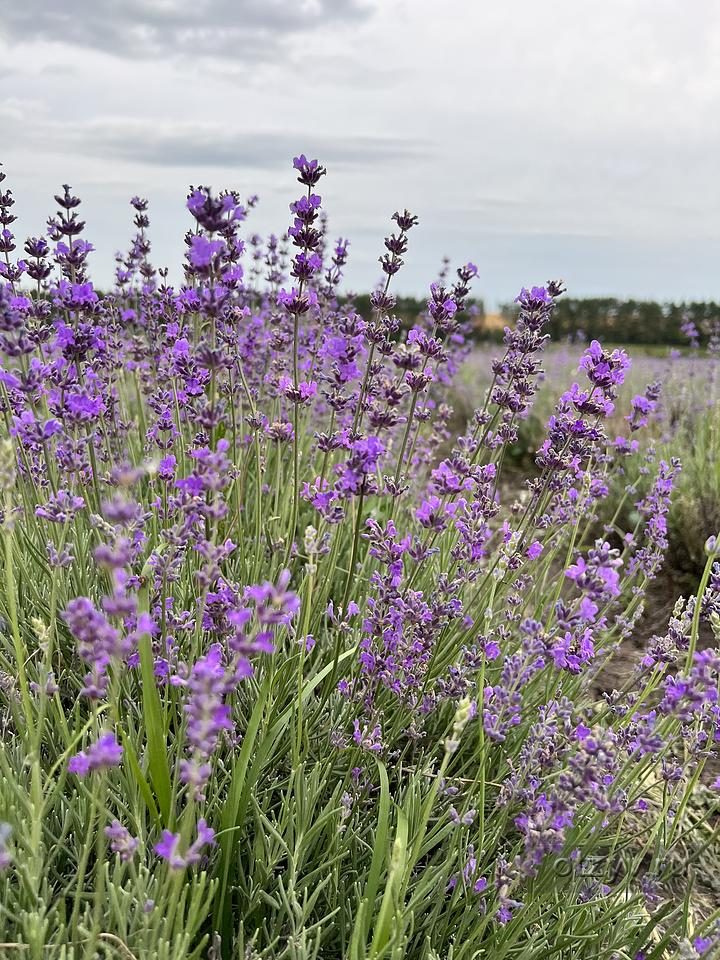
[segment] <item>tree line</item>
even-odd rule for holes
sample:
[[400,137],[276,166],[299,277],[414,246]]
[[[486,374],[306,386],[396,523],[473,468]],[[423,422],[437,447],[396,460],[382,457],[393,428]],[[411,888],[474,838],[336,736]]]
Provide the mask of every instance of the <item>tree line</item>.
[[[622,300],[614,298],[563,298],[558,301],[547,331],[553,340],[602,340],[610,342],[686,346],[694,338],[701,347],[706,347],[712,337],[717,338],[720,331],[720,304],[716,302],[688,302],[674,303],[639,300]],[[512,322],[516,309],[513,304],[507,304],[500,311],[507,322]]]
[[[720,303],[712,301],[664,302],[607,297],[587,298],[561,297],[558,302],[547,330],[554,342],[565,340],[580,341],[596,339],[606,342],[655,345],[686,346],[693,341],[705,349],[712,338],[720,339]],[[489,323],[482,299],[468,300],[474,318],[473,329],[478,340],[498,340],[502,338],[502,326]],[[406,296],[398,298],[393,312],[401,319],[403,328],[411,326],[426,308],[426,299]],[[369,294],[352,295],[351,302],[364,317],[372,313]],[[517,311],[515,303],[501,305],[499,313],[505,323],[512,325]]]

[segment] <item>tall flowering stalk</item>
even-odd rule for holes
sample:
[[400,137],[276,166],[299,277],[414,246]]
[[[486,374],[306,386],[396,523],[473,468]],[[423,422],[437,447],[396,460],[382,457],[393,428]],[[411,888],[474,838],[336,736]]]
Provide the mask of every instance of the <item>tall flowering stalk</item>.
[[291,264],[290,273],[298,282],[298,288],[292,287],[290,291],[281,290],[278,296],[278,302],[293,319],[292,359],[292,390],[286,380],[281,381],[281,388],[293,407],[293,491],[292,512],[287,546],[286,561],[290,556],[297,527],[300,486],[300,405],[307,402],[317,390],[317,384],[300,382],[299,372],[300,328],[300,317],[317,304],[317,294],[310,284],[313,278],[322,268],[322,259],[318,252],[323,234],[315,226],[322,198],[311,190],[327,171],[316,160],[308,161],[305,154],[293,159],[293,166],[298,172],[298,181],[307,187],[307,195],[294,202],[290,207],[295,219],[288,232],[291,242],[298,250]]

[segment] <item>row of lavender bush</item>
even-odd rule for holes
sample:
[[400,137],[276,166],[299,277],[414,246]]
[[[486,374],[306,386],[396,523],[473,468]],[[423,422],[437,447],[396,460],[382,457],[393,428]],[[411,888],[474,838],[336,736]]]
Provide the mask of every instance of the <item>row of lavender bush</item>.
[[[681,458],[682,471],[675,481],[671,506],[667,518],[667,541],[663,576],[692,591],[705,564],[705,545],[709,532],[720,530],[720,325],[714,333],[718,348],[699,351],[692,327],[688,331],[689,349],[683,354],[673,348],[649,354],[637,349],[623,389],[639,394],[650,381],[662,383],[662,403],[657,405],[636,449],[622,471],[612,472],[609,494],[599,506],[600,520],[610,520],[622,498],[622,523],[633,525],[636,501],[644,495],[653,476],[643,461],[651,449],[659,459]],[[532,410],[519,422],[517,442],[505,452],[505,480],[521,486],[523,479],[534,472],[534,455],[543,440],[546,424],[556,401],[557,385],[571,380],[584,345],[566,341],[548,346],[544,358],[544,372]],[[496,348],[485,345],[475,347],[452,384],[450,395],[454,412],[453,424],[462,424],[482,400],[491,378],[489,371]],[[625,411],[622,404],[606,422],[606,431],[614,437],[623,433]]]
[[[465,306],[477,269],[470,263],[431,285],[426,312],[409,332],[400,334],[392,288],[418,220],[408,212],[394,214],[370,315],[362,318],[338,293],[349,244],[329,243],[318,185],[326,170],[301,155],[293,163],[303,194],[293,202],[287,238],[240,237],[254,201],[200,187],[190,191],[183,285],[152,265],[147,201],[134,197],[136,236],[117,266],[115,289],[100,297],[93,287],[79,199],[66,186],[45,234],[16,247],[12,194],[0,191],[0,379],[3,572],[0,594],[0,949],[21,957],[226,958],[421,958],[431,960],[575,957],[661,958],[676,949],[709,958],[720,940],[714,916],[698,914],[689,884],[688,853],[715,843],[714,800],[699,814],[695,802],[718,735],[719,655],[700,642],[720,613],[720,569],[713,539],[696,594],[679,600],[666,632],[656,635],[621,690],[597,698],[597,677],[642,616],[646,587],[662,566],[671,493],[681,464],[636,451],[644,427],[662,408],[659,383],[621,400],[629,357],[593,341],[558,397],[525,489],[506,496],[501,471],[535,396],[560,283],[524,290],[483,401],[459,436],[450,436],[449,386],[467,354]],[[596,535],[618,475],[635,512],[629,529],[618,502]],[[632,463],[648,477],[644,495],[633,495]]]

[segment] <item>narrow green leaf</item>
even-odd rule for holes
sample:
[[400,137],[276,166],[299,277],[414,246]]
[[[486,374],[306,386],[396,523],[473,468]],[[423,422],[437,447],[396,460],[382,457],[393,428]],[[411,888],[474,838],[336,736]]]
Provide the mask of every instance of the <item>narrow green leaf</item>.
[[220,836],[221,857],[219,873],[221,877],[219,895],[216,901],[215,914],[216,928],[222,920],[229,879],[233,844],[235,840],[234,830],[238,823],[238,814],[250,758],[263,714],[272,679],[268,677],[262,687],[245,732],[238,760],[233,769],[232,777],[227,799],[223,811]]
[[142,635],[139,641],[139,649],[142,683],[143,712],[148,752],[148,770],[158,801],[163,823],[167,826],[170,821],[172,788],[168,763],[166,740],[163,721],[161,703],[154,673],[154,663],[150,635],[146,633]]
[[161,827],[162,823],[158,809],[150,787],[142,771],[131,739],[125,732],[120,730],[124,754],[128,761],[132,772],[150,814],[155,822],[156,826]]

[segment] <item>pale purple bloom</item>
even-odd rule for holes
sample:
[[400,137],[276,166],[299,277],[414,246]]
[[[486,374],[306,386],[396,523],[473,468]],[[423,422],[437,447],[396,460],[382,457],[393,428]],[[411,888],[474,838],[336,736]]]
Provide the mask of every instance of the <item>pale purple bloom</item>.
[[131,835],[128,829],[121,824],[119,820],[114,819],[111,824],[105,827],[105,834],[110,841],[110,847],[113,852],[118,854],[121,861],[126,862],[132,859],[139,845],[139,839]]
[[12,828],[7,822],[0,822],[0,872],[7,870],[13,862],[13,858],[10,852],[9,845],[9,841],[12,834]]
[[205,819],[201,818],[197,824],[197,837],[184,853],[180,850],[181,840],[181,835],[167,830],[163,831],[161,840],[155,846],[155,852],[167,862],[169,867],[174,870],[182,869],[199,863],[206,854],[205,847],[211,847],[215,845],[215,831],[208,826]]
[[536,540],[528,546],[526,553],[529,559],[534,560],[538,558],[544,550],[543,546],[541,542]]
[[82,778],[92,772],[120,765],[123,749],[117,741],[113,733],[109,732],[103,734],[85,750],[71,757],[68,763],[68,771]]

